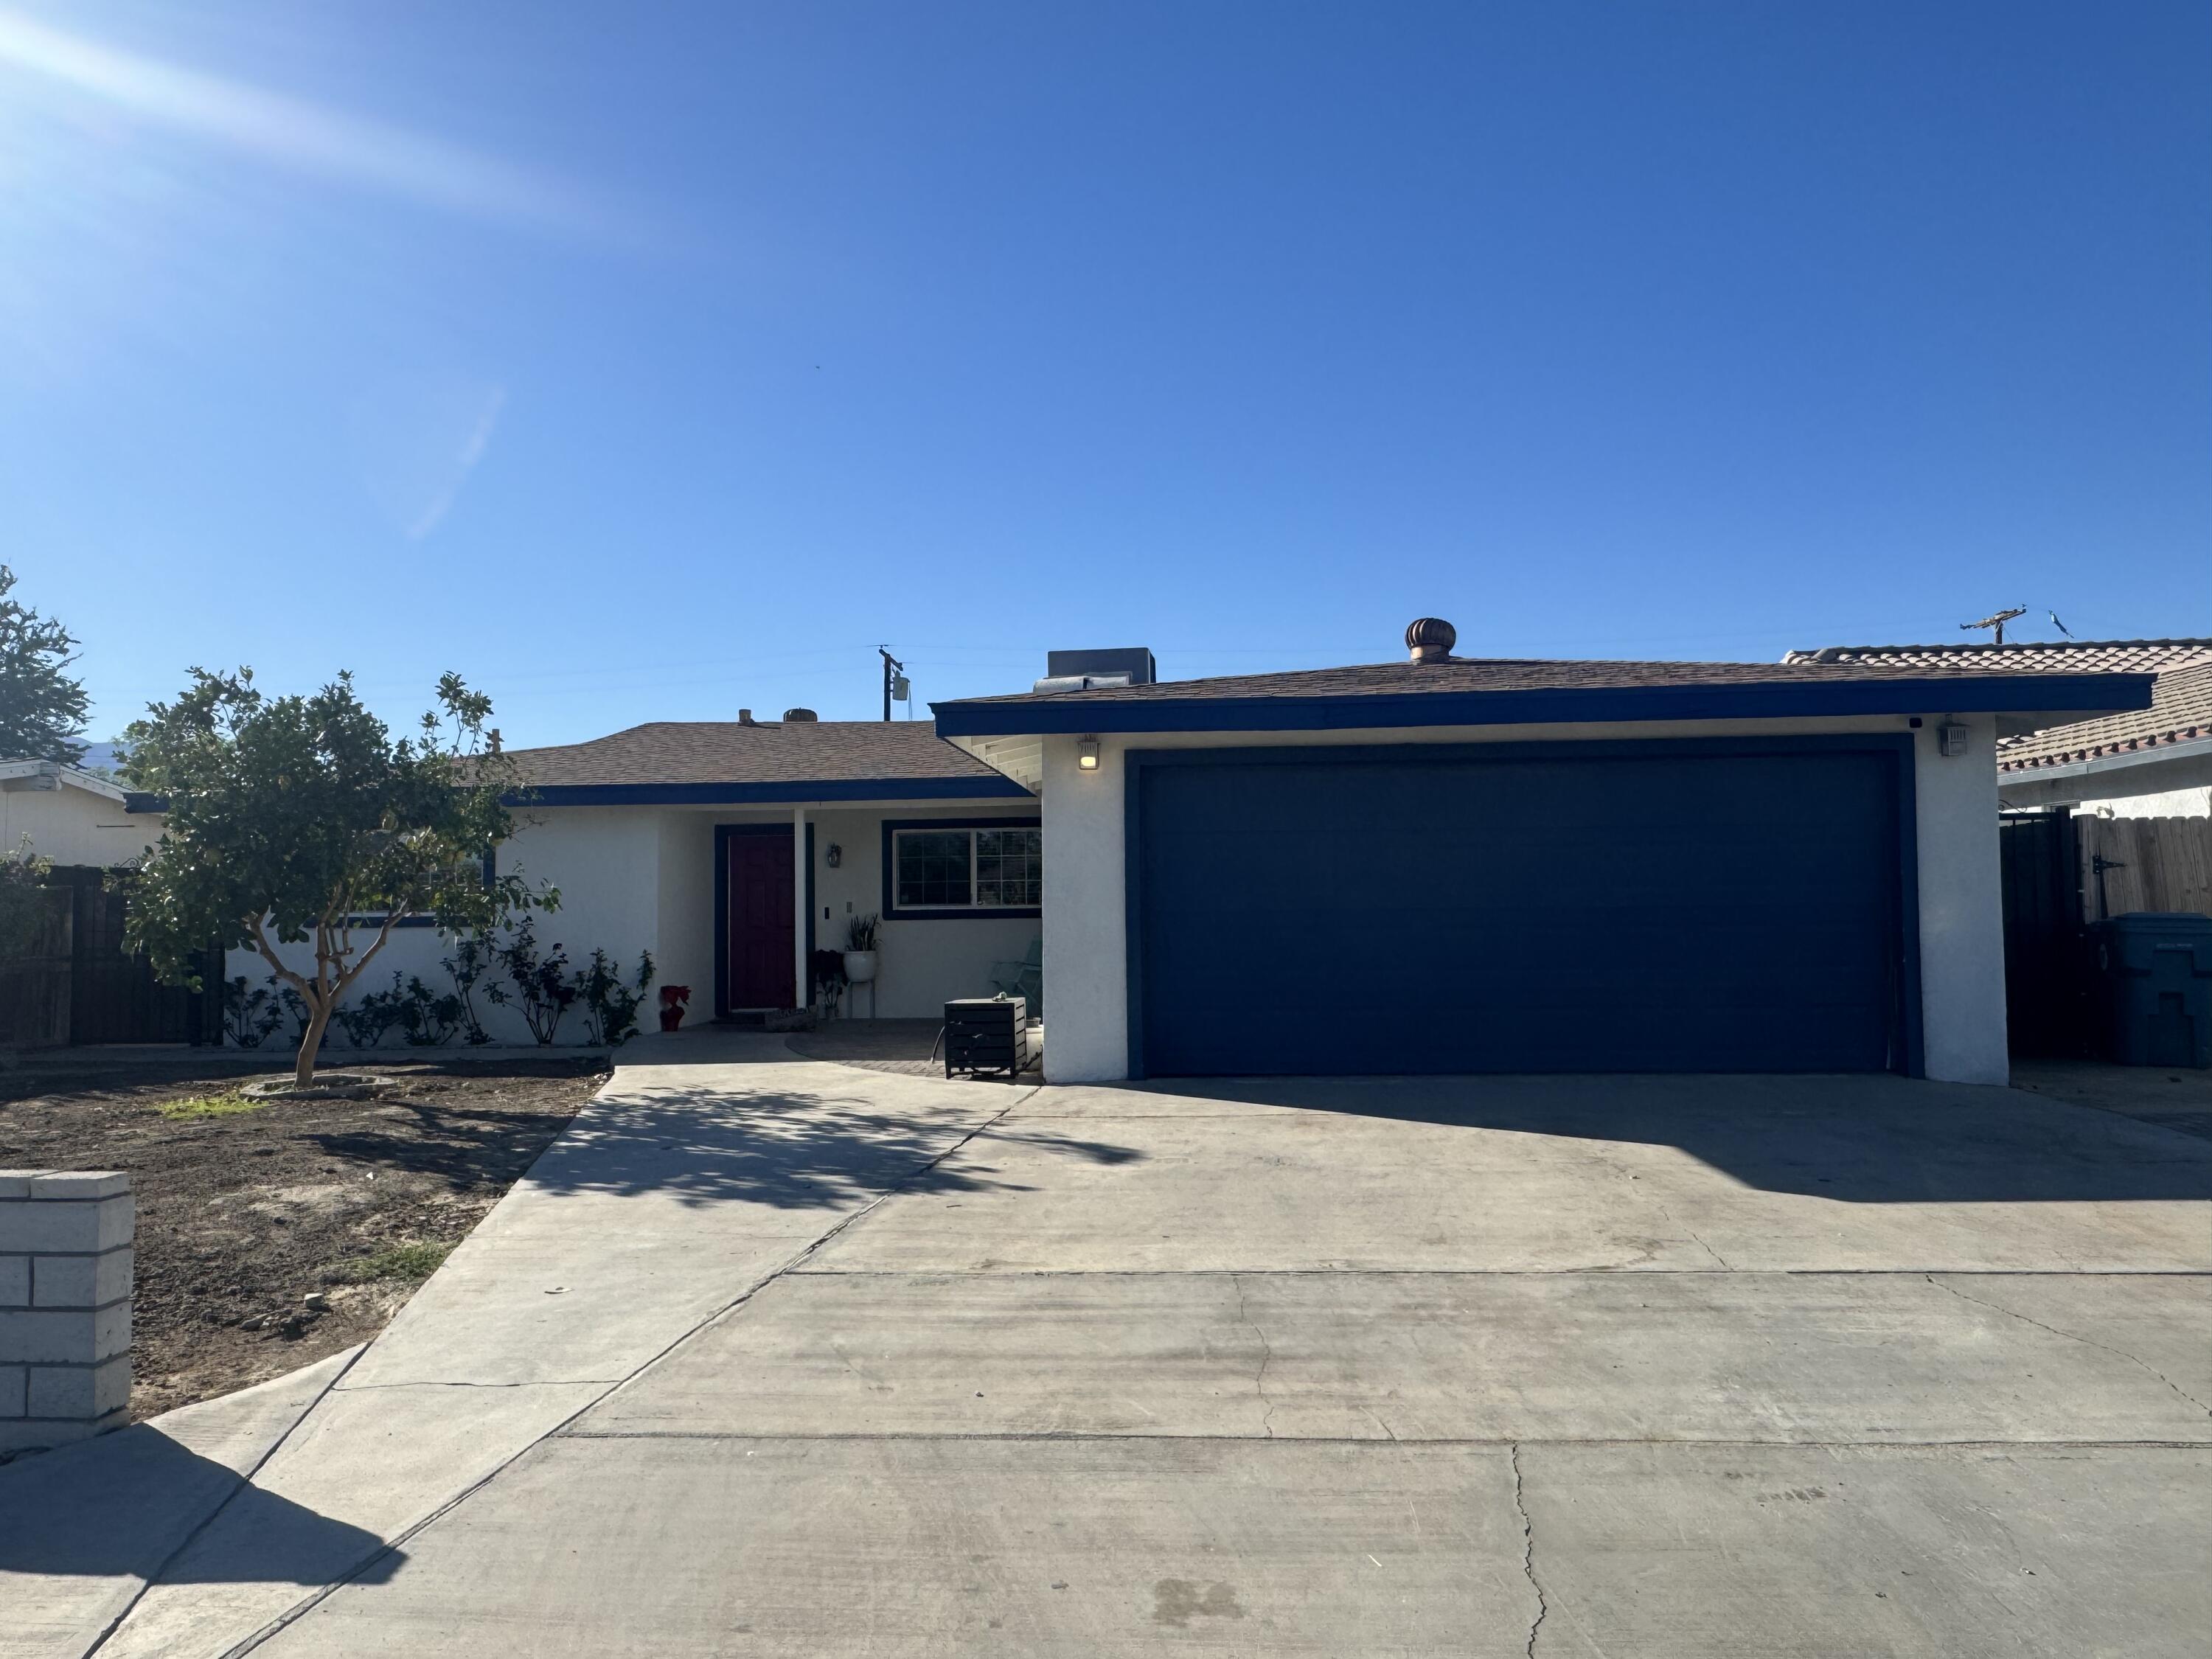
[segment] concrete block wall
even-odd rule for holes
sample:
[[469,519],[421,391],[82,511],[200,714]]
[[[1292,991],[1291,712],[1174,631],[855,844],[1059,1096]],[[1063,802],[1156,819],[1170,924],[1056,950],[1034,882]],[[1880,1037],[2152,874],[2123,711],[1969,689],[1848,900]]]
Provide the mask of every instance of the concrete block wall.
[[125,1419],[129,1398],[134,1211],[128,1176],[112,1172],[0,1170],[0,1451],[59,1445],[119,1425]]

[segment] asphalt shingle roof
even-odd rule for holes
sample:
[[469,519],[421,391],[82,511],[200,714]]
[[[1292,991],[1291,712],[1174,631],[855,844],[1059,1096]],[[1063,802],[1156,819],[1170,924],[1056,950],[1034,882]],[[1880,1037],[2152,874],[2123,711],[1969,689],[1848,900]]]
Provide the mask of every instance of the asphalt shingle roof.
[[972,781],[988,787],[1003,785],[1000,774],[938,737],[933,722],[787,721],[783,722],[659,722],[645,724],[581,744],[508,751],[529,784],[544,788],[638,785],[788,784],[890,781]]
[[1417,665],[1409,661],[965,699],[962,702],[983,705],[1015,702],[1109,703],[1259,698],[1325,698],[1379,695],[1802,684],[1811,682],[1916,680],[1946,678],[1972,678],[2023,672],[2019,665],[1887,660],[1763,663],[1477,659],[1458,657]]

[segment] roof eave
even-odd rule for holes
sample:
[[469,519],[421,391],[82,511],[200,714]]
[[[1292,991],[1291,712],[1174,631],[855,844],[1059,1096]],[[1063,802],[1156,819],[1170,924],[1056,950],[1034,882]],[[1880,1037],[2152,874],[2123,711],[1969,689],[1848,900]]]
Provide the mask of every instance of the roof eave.
[[2147,672],[2075,674],[1986,675],[1717,684],[1357,694],[1313,697],[1091,698],[1079,695],[931,705],[940,734],[951,739],[992,736],[1388,728],[1960,714],[2033,715],[2033,729],[2149,708],[2155,675]]
[[529,806],[658,805],[801,805],[817,802],[952,800],[1028,798],[1030,793],[1005,776],[961,778],[854,779],[766,782],[668,782],[539,785],[507,797],[508,804]]
[[2137,738],[2138,746],[2072,760],[2038,763],[2021,760],[2008,761],[2002,750],[1998,757],[2001,785],[2061,780],[2195,758],[2212,758],[2212,738],[2170,742]]

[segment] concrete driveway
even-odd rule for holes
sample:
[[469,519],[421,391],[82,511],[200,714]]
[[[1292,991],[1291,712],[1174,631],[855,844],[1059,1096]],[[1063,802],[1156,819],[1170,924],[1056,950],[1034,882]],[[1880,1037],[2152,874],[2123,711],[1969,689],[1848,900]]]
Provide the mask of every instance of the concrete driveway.
[[[47,1553],[17,1584],[46,1597],[41,1653],[109,1628],[103,1654],[265,1651],[270,1655],[982,1654],[2198,1655],[2212,1620],[2212,1142],[2021,1092],[1844,1079],[1406,1079],[1104,1089],[951,1085],[697,1047],[688,1066],[630,1067],[375,1345],[272,1420],[256,1472],[177,1547]],[[0,1471],[0,1516],[15,1474],[78,1480],[100,1444]]]

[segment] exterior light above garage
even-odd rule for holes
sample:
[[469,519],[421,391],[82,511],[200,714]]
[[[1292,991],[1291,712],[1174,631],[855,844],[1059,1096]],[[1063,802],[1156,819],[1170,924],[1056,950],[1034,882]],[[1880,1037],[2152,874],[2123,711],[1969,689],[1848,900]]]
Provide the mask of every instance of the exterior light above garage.
[[1077,762],[1079,771],[1094,772],[1100,769],[1100,739],[1094,736],[1087,736],[1079,739],[1077,746]]

